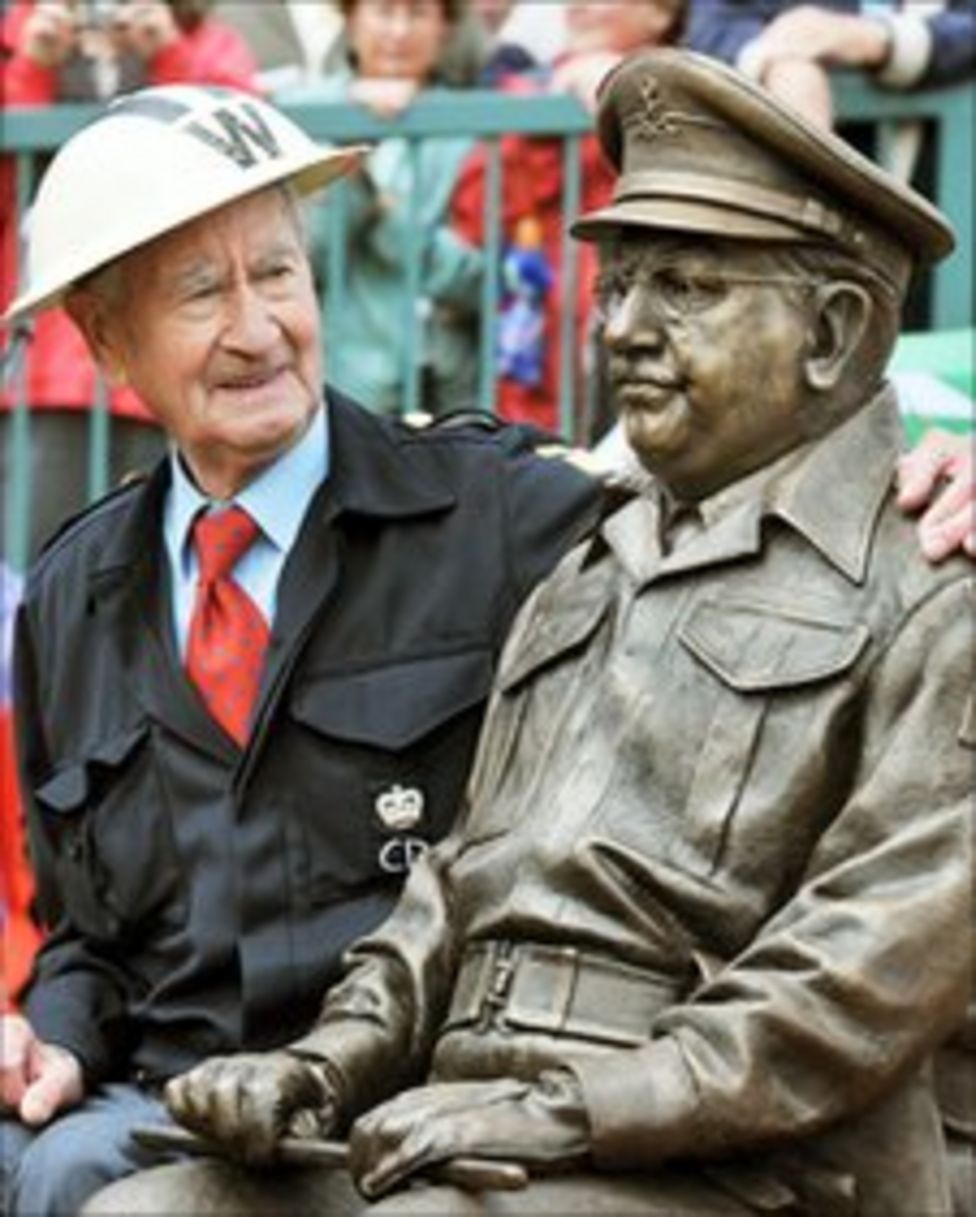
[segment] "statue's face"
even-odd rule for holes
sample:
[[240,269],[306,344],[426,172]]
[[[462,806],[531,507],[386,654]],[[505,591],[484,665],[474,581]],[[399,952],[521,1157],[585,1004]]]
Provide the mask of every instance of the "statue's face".
[[751,242],[622,230],[616,240],[604,249],[599,291],[611,389],[629,442],[643,465],[684,498],[700,498],[768,462],[806,438],[803,415],[808,400],[803,366],[812,338],[812,282],[785,263],[779,247]]

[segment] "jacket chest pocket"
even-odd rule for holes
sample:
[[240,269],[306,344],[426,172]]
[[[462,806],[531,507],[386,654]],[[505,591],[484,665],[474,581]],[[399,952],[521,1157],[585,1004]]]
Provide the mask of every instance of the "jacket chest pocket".
[[470,786],[470,815],[465,827],[466,842],[473,846],[506,832],[524,812],[526,793],[550,757],[552,748],[571,724],[568,720],[578,713],[582,691],[599,678],[607,643],[595,644],[595,636],[607,618],[609,607],[603,588],[583,583],[572,597],[558,597],[547,603],[539,596],[522,616],[519,637],[514,637],[502,661]]
[[147,725],[144,721],[89,747],[83,756],[63,765],[33,793],[41,815],[42,828],[52,850],[62,900],[68,915],[81,931],[97,936],[114,936],[164,904],[172,916],[182,910],[178,861],[167,807],[163,799]]
[[[698,600],[679,627],[679,642],[715,680],[712,714],[692,773],[682,836],[700,865],[715,868],[737,829],[746,848],[756,847],[759,859],[764,842],[789,836],[788,815],[812,793],[823,758],[825,734],[831,727],[843,680],[871,640],[866,626],[827,613],[803,612],[769,603],[718,597]],[[743,826],[741,808],[747,797],[755,822]],[[779,830],[771,835],[772,816],[779,822]]]
[[316,794],[308,808],[299,808],[306,851],[304,862],[313,902],[329,901],[380,877],[401,879],[416,859],[451,827],[463,794],[492,673],[493,655],[486,647],[451,654],[419,657],[361,671],[325,673],[307,681],[295,692],[290,713],[307,731],[303,785],[314,783]]

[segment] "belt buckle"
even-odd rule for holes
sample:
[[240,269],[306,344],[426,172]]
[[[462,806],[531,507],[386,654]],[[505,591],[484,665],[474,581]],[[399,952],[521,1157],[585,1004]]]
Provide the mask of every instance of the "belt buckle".
[[478,1028],[483,1032],[502,1022],[501,1015],[508,1002],[516,970],[516,949],[512,943],[501,943],[496,949],[489,967],[488,976],[478,1015]]

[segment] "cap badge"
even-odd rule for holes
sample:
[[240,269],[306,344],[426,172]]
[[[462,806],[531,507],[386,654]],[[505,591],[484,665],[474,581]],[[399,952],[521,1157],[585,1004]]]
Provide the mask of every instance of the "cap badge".
[[638,86],[642,105],[635,110],[632,120],[635,135],[651,143],[663,136],[676,134],[679,126],[674,120],[674,114],[667,106],[662,96],[658,82],[645,76],[639,82]]

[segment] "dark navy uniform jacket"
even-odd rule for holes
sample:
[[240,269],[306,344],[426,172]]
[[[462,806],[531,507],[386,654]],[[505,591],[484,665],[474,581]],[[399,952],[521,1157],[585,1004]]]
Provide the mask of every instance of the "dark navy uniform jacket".
[[25,1009],[40,1037],[63,1045],[80,1057],[89,1080],[128,1076],[164,1078],[213,1053],[279,1045],[307,1028],[348,944],[387,915],[411,860],[448,829],[460,803],[499,647],[518,603],[594,518],[601,495],[595,483],[566,463],[536,456],[525,431],[464,426],[412,431],[327,394],[332,473],[315,497],[284,569],[253,735],[243,753],[209,716],[181,666],[174,638],[161,523],[169,466],[110,498],[71,525],[42,557],[29,579],[18,623],[16,701],[28,821],[43,914],[51,929]]

